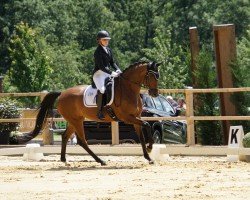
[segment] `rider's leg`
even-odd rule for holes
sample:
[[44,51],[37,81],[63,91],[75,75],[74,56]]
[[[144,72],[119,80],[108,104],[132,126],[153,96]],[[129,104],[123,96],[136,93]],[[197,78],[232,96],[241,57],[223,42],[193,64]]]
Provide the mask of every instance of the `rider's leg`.
[[105,87],[104,82],[106,78],[110,76],[110,75],[100,70],[99,70],[93,75],[93,79],[98,90],[97,100],[97,104],[98,110],[97,116],[99,119],[103,119],[104,117],[103,113],[102,112],[103,104],[102,100],[103,102],[103,95],[105,91],[106,88]]
[[98,110],[97,117],[102,120],[103,118],[104,120],[104,116],[102,112],[103,106],[103,95],[98,89],[97,100],[97,104]]

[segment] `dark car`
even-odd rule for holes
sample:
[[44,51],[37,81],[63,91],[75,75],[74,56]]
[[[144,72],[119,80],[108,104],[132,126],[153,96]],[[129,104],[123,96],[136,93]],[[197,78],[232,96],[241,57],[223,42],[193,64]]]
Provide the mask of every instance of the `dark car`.
[[[112,144],[111,123],[98,122],[92,121],[87,121],[84,123],[84,127],[86,138],[89,144],[99,144],[97,143],[104,144]],[[119,124],[119,143],[139,143],[139,139],[135,131],[134,127],[130,124],[126,124],[122,122],[118,122]]]
[[[149,121],[150,124],[152,128],[152,133],[155,143],[180,143],[185,144],[186,142],[186,126],[187,128],[185,121],[165,120],[161,120],[159,121]],[[159,96],[154,98],[146,94],[143,94],[142,97],[144,105],[143,108],[142,116],[153,117],[158,117],[177,116],[176,109],[171,104],[164,96],[160,95]]]
[[[158,120],[156,121],[148,121],[151,126],[153,138],[156,143],[186,143],[186,123],[182,121],[168,120]],[[147,117],[153,117],[176,116],[177,114],[175,109],[170,103],[164,96],[160,95],[154,98],[146,94],[140,94],[143,101],[143,107],[142,116]],[[111,131],[111,123],[98,122],[92,121],[85,121],[84,128],[87,140],[89,144],[112,144]],[[134,127],[130,124],[126,124],[122,122],[119,122],[119,135],[120,143],[139,143],[139,139],[135,131]],[[147,142],[147,134],[145,132],[145,138]]]

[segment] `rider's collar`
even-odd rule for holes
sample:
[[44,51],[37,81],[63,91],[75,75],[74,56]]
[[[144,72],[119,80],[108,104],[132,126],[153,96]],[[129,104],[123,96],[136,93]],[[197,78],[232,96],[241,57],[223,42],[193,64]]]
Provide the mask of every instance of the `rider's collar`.
[[107,46],[106,47],[102,45],[100,46],[106,51],[104,52],[108,53]]

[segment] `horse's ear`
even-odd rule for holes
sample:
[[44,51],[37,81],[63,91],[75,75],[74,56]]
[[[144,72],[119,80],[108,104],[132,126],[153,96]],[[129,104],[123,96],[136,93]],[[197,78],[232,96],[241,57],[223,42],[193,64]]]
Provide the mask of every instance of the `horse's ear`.
[[148,68],[149,69],[150,69],[155,66],[155,62],[153,61],[154,62],[149,62],[147,66]]

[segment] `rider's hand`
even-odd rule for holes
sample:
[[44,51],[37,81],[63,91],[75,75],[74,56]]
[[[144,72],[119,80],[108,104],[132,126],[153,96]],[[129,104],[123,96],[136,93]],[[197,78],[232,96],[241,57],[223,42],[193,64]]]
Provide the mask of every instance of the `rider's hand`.
[[117,72],[115,73],[121,74],[123,72],[119,69],[115,71]]
[[118,77],[120,75],[118,73],[113,71],[111,74],[112,77]]

